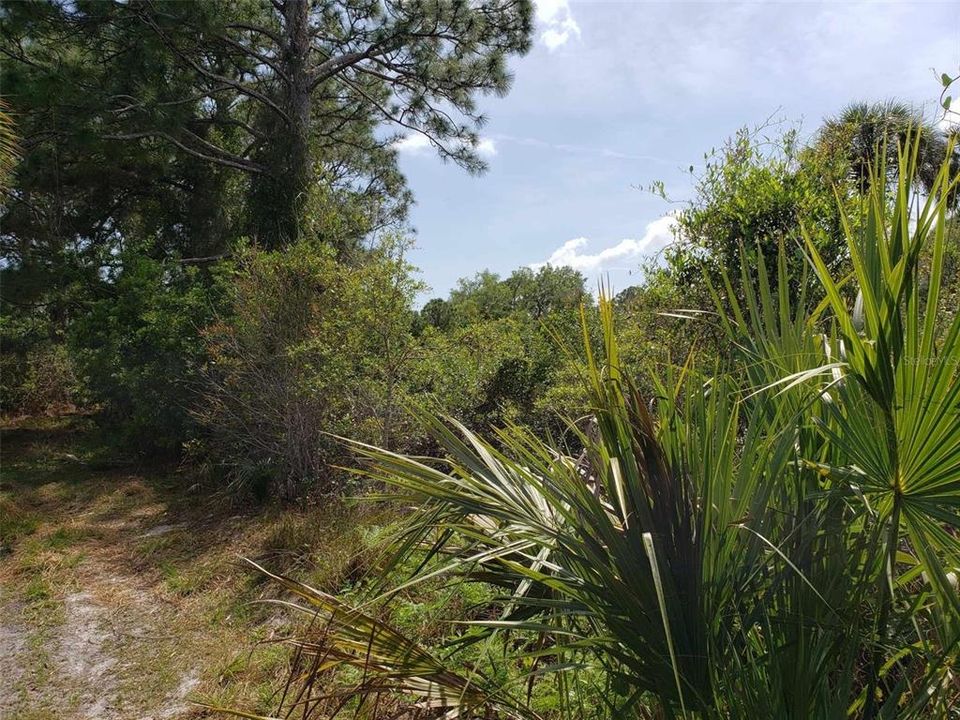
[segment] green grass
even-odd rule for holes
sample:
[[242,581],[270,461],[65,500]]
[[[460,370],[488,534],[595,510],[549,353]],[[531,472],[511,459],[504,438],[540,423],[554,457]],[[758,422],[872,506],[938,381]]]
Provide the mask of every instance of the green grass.
[[201,592],[206,586],[211,577],[211,569],[203,567],[186,569],[179,569],[170,561],[163,561],[157,566],[164,579],[165,585],[170,592],[183,597]]
[[61,526],[43,540],[44,546],[49,549],[61,551],[72,546],[89,535],[86,529],[81,528]]
[[54,596],[49,583],[41,575],[37,574],[30,579],[24,587],[22,593],[24,599],[32,605],[38,605],[46,603]]
[[39,519],[36,514],[23,509],[17,503],[10,492],[1,492],[0,497],[0,557],[13,551],[14,546],[23,538],[35,532],[39,524]]

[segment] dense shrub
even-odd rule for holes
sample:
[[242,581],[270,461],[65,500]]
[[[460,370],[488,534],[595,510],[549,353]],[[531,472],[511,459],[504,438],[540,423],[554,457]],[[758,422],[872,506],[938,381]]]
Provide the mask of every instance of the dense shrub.
[[[776,281],[745,257],[736,270],[757,271],[756,284],[744,284],[742,297],[716,298],[713,317],[733,350],[730,364],[720,369],[709,359],[659,367],[649,380],[656,392],[642,394],[625,368],[611,300],[601,298],[602,352],[587,338],[582,375],[594,421],[581,435],[584,451],[574,456],[522,427],[511,426],[490,437],[425,413],[422,418],[444,453],[442,464],[362,446],[368,476],[396,489],[412,512],[394,547],[393,568],[415,566],[394,586],[359,598],[324,594],[292,579],[269,574],[315,622],[294,642],[299,658],[318,651],[328,662],[296,665],[289,677],[295,702],[280,700],[276,716],[307,706],[305,717],[338,717],[342,708],[325,703],[343,695],[371,708],[397,699],[453,717],[687,718],[701,720],[844,718],[918,720],[957,718],[960,538],[960,323],[948,274],[947,197],[960,180],[946,165],[937,177],[938,193],[918,201],[910,191],[912,161],[903,160],[895,192],[885,189],[882,169],[872,169],[870,199],[843,239],[855,266],[852,274],[836,276],[810,236],[804,246],[826,302],[810,306],[808,297],[785,292],[793,266],[786,248],[775,258]],[[455,614],[441,651],[387,619],[385,603],[414,587],[439,580],[497,588],[480,617]],[[861,302],[849,302],[839,284],[853,284]]]
[[758,287],[758,267],[761,262],[771,278],[776,278],[775,270],[780,246],[787,248],[791,292],[796,293],[802,284],[816,296],[817,286],[811,274],[804,272],[805,260],[801,250],[806,233],[836,272],[843,272],[847,259],[841,216],[845,206],[837,204],[837,193],[851,207],[857,202],[853,187],[846,184],[844,158],[799,143],[797,130],[782,132],[775,126],[741,130],[718,150],[708,155],[705,170],[696,178],[694,199],[677,216],[677,241],[665,251],[666,268],[678,287],[684,289],[688,302],[683,307],[712,308],[713,302],[704,283],[704,273],[720,294],[725,294],[722,272],[741,267],[741,253],[745,258],[745,279],[737,271],[729,276],[734,294],[742,297],[742,284],[744,279],[754,288]]
[[199,270],[173,263],[163,263],[133,252],[122,257],[116,274],[71,326],[70,342],[84,384],[93,401],[103,406],[102,417],[116,442],[140,452],[177,453],[192,431],[191,406],[203,358],[203,348],[199,331],[214,311],[217,292],[216,284],[200,281]]
[[55,343],[36,351],[27,357],[26,368],[17,403],[20,410],[33,414],[44,412],[54,412],[71,409],[82,396],[75,373],[73,361],[67,347],[62,343]]
[[[584,276],[571,268],[545,266],[535,271],[525,267],[504,278],[488,271],[460,281],[447,299],[434,299],[425,304],[417,319],[421,352],[411,375],[411,392],[430,400],[435,410],[460,418],[473,428],[490,428],[518,422],[551,433],[561,433],[565,426],[558,411],[583,408],[581,395],[558,388],[558,384],[579,385],[568,371],[568,359],[558,345],[558,338],[578,337],[581,307],[592,312],[592,301],[585,289]],[[559,406],[545,399],[563,396],[571,402]]]
[[350,264],[338,259],[329,247],[303,241],[282,252],[245,251],[225,280],[226,308],[202,333],[207,357],[201,395],[192,414],[205,432],[203,448],[222,469],[228,482],[237,488],[256,486],[289,499],[305,488],[324,492],[335,489],[342,475],[332,467],[344,458],[334,435],[343,435],[391,446],[402,418],[399,408],[404,396],[403,376],[412,357],[411,302],[419,287],[403,257],[403,245],[391,240]]
[[33,414],[68,408],[81,399],[82,392],[75,374],[73,359],[62,338],[48,332],[50,328],[42,316],[23,314],[19,316],[3,315],[0,319],[0,343],[4,351],[0,359],[0,409],[7,412]]

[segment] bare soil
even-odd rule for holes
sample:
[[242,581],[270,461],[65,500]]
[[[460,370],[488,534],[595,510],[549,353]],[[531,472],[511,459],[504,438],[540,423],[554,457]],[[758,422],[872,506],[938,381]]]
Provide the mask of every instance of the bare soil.
[[[92,439],[88,420],[76,419],[20,422],[0,428],[0,720],[174,720],[218,716],[198,702],[270,714],[274,693],[287,672],[288,654],[276,641],[291,631],[286,621],[256,602],[270,589],[238,561],[241,555],[278,567],[308,568],[318,580],[336,586],[353,561],[358,524],[334,510],[289,510],[240,514],[187,491],[191,482],[172,467],[136,466],[106,456]],[[314,557],[308,548],[326,548]]]

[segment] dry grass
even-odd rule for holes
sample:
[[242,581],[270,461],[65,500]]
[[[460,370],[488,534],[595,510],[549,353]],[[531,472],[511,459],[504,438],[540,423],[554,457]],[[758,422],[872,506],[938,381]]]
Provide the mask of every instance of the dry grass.
[[238,706],[259,712],[271,711],[272,696],[289,669],[286,648],[274,642],[291,632],[287,617],[256,601],[274,591],[240,564],[239,557],[249,557],[334,591],[355,583],[369,570],[371,529],[390,519],[382,510],[339,504],[238,513],[184,492],[190,483],[168,467],[136,467],[117,462],[96,443],[84,418],[50,419],[20,421],[2,426],[2,483],[0,487],[0,580],[3,623],[0,629],[13,671],[0,678],[0,715],[26,719],[95,717],[110,720],[133,717],[196,718],[205,716],[190,700]]

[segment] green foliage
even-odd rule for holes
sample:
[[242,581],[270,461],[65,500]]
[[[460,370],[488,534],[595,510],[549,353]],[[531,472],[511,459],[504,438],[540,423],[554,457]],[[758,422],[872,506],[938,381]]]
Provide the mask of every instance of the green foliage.
[[[707,160],[691,205],[677,215],[677,242],[645,270],[643,284],[594,306],[578,271],[551,267],[476,275],[414,312],[420,285],[406,259],[402,228],[411,197],[397,166],[395,143],[401,134],[424,133],[441,156],[478,173],[479,96],[508,91],[507,59],[530,49],[534,9],[528,0],[147,2],[38,0],[4,5],[0,117],[2,410],[37,412],[82,401],[97,407],[115,439],[140,452],[189,452],[233,496],[294,497],[342,490],[359,455],[366,475],[415,509],[382,575],[395,585],[353,581],[356,568],[375,560],[332,553],[324,573],[364,606],[271,574],[323,628],[299,641],[293,676],[324,701],[302,712],[376,714],[387,694],[444,716],[914,719],[956,716],[960,569],[960,313],[960,245],[947,213],[955,206],[958,156],[948,137],[900,103],[852,104],[802,146],[796,132],[743,131]],[[0,552],[32,532],[37,520],[6,493],[0,499]],[[169,562],[159,568],[174,595],[198,594],[212,577]],[[276,545],[321,543],[309,517],[276,532]],[[50,601],[48,579],[38,576],[29,593],[38,602]],[[64,531],[41,540],[61,550],[78,540]],[[440,617],[445,609],[463,623],[449,629]],[[425,599],[414,592],[449,582]]]
[[[753,131],[742,130],[714,156],[708,156],[706,170],[696,183],[696,198],[690,207],[678,214],[677,234],[680,241],[669,248],[666,254],[667,264],[678,286],[691,288],[692,307],[708,308],[712,305],[702,279],[704,269],[710,282],[720,288],[723,270],[738,266],[742,252],[753,267],[763,264],[770,276],[774,277],[779,246],[787,247],[794,293],[803,274],[801,222],[835,272],[842,269],[845,255],[841,217],[836,194],[847,196],[845,188],[834,181],[843,176],[837,166],[845,161],[835,156],[799,146],[795,129],[778,137],[766,138],[764,127]],[[741,293],[740,277],[733,280],[734,292]],[[747,277],[754,286],[757,281],[756,270]]]
[[643,283],[620,292],[613,301],[619,327],[618,342],[624,367],[636,380],[644,393],[651,394],[656,390],[645,378],[650,369],[659,365],[681,363],[694,351],[701,363],[708,364],[723,354],[718,334],[709,323],[690,323],[689,311],[699,308],[694,299],[701,292],[689,286],[678,285],[674,273],[650,260],[644,269]]
[[[649,402],[624,372],[611,300],[600,300],[603,353],[595,354],[587,331],[582,375],[594,418],[579,432],[583,453],[570,457],[521,426],[508,425],[487,441],[455,421],[421,416],[444,455],[438,462],[354,442],[367,477],[395,488],[399,501],[418,508],[396,548],[397,563],[425,557],[412,578],[357,608],[283,577],[271,576],[293,594],[298,608],[323,618],[323,630],[298,642],[301,652],[330,658],[329,668],[355,667],[345,691],[361,703],[398,692],[456,716],[537,717],[529,687],[596,672],[609,717],[910,719],[954,717],[958,699],[955,676],[960,628],[957,576],[960,571],[960,314],[939,322],[947,247],[947,199],[960,179],[946,163],[926,200],[910,192],[920,144],[909,135],[889,196],[882,164],[875,167],[862,213],[843,224],[852,272],[837,277],[808,231],[802,236],[825,301],[812,306],[804,282],[791,294],[791,253],[781,244],[771,275],[745,251],[739,263],[742,295],[735,295],[728,272],[719,273],[727,296],[713,295],[721,331],[736,348],[730,372],[702,372],[693,364],[664,367]],[[500,591],[481,618],[462,623],[442,658],[378,617],[372,604],[440,576],[490,583]],[[498,670],[479,666],[460,653],[483,644],[497,648]],[[293,676],[308,697],[317,692],[315,669]],[[560,716],[579,714],[578,695],[560,694]],[[852,304],[840,291],[840,283],[853,284],[858,297]]]
[[[200,345],[198,331],[218,308],[208,296],[215,266],[250,238],[262,248],[280,249],[299,240],[330,245],[347,268],[357,265],[367,238],[402,226],[411,197],[398,170],[394,144],[400,133],[424,132],[442,155],[475,172],[484,168],[475,148],[483,118],[477,107],[478,95],[508,91],[507,57],[529,50],[533,13],[531,2],[303,2],[128,3],[121,0],[70,2],[38,0],[4,6],[0,16],[6,60],[0,68],[5,104],[0,109],[0,182],[4,187],[0,240],[3,289],[4,409],[25,404],[42,382],[29,374],[51,357],[62,358],[65,337],[94,399],[114,417],[132,417],[123,436],[134,440],[141,431],[145,445],[173,448],[189,434],[187,389],[193,386]],[[369,374],[371,397],[389,396],[387,416],[375,422],[393,430],[395,381]],[[30,150],[14,168],[13,118],[18,136],[30,138]]]
[[509,422],[522,422],[545,432],[558,433],[565,428],[558,411],[569,410],[573,412],[583,409],[583,393],[566,392],[559,386],[570,380],[566,356],[556,352],[556,337],[578,333],[580,306],[590,303],[581,273],[569,268],[545,266],[536,271],[524,267],[504,279],[488,271],[477,274],[474,278],[461,280],[447,300],[431,299],[420,312],[417,323],[421,348],[418,362],[411,376],[411,392],[421,397],[429,397],[437,410],[460,417],[472,427],[501,426]]
[[9,106],[5,101],[0,101],[0,193],[5,193],[8,188],[10,179],[20,154],[14,120],[9,111]]
[[203,359],[203,348],[199,331],[211,314],[216,301],[217,289],[198,281],[197,269],[153,260],[132,250],[119,258],[119,268],[110,281],[104,283],[99,298],[90,301],[85,310],[71,325],[69,341],[86,388],[94,402],[101,405],[114,437],[119,443],[140,451],[176,453],[190,433],[191,423],[189,412]]
[[4,348],[0,359],[0,407],[4,411],[39,413],[55,407],[69,405],[79,389],[73,370],[73,361],[64,345],[63,340],[53,328],[42,308],[13,307],[11,303],[3,303],[0,315],[0,344]]
[[[23,135],[38,139],[16,184],[29,192],[9,209],[18,234],[32,241],[41,228],[76,223],[75,237],[114,242],[118,224],[143,208],[162,218],[169,207],[177,210],[172,231],[193,229],[179,240],[216,247],[236,226],[270,249],[311,235],[311,220],[332,196],[363,215],[367,231],[402,220],[410,200],[391,145],[398,135],[378,131],[385,124],[401,132],[423,132],[444,156],[474,171],[484,168],[475,148],[482,117],[475,104],[478,94],[505,94],[511,84],[505,60],[529,50],[532,28],[531,2],[376,2],[369,0],[174,3],[166,6],[117,0],[69,3],[39,0],[6,6],[0,20],[10,50],[3,68],[4,92],[24,120]],[[192,257],[216,254],[212,251],[185,253]]]
[[331,247],[302,241],[283,252],[246,251],[239,257],[234,271],[223,277],[227,308],[203,333],[208,361],[204,375],[204,390],[194,412],[208,439],[201,449],[212,454],[212,460],[226,469],[230,482],[248,489],[262,480],[288,500],[305,488],[326,492],[337,487],[340,475],[330,466],[343,457],[332,435],[349,435],[391,446],[402,426],[400,406],[406,396],[403,381],[413,354],[411,301],[420,288],[404,258],[404,242],[388,240],[350,265],[337,259]]
[[[722,282],[724,272],[739,265],[743,254],[751,267],[758,268],[761,262],[774,285],[777,281],[776,265],[780,247],[786,248],[792,293],[800,291],[798,283],[807,282],[808,299],[815,304],[823,297],[812,275],[803,273],[806,262],[801,225],[832,272],[842,276],[849,268],[843,221],[859,222],[858,203],[869,193],[875,168],[883,164],[887,182],[896,181],[899,165],[896,155],[908,134],[919,139],[918,157],[912,172],[924,192],[932,191],[941,166],[947,159],[955,170],[959,167],[956,150],[948,149],[949,135],[926,122],[916,110],[901,102],[853,103],[836,117],[828,118],[807,145],[800,144],[797,129],[781,132],[778,125],[741,130],[719,150],[706,155],[706,170],[696,179],[695,200],[677,215],[676,242],[665,251],[666,269],[653,269],[653,285],[672,282],[680,292],[680,307],[711,311],[713,304],[706,284],[712,284],[723,296],[727,291]],[[735,273],[729,278],[734,297],[742,297],[744,281],[758,288],[757,269],[745,276]]]
[[74,362],[66,346],[61,343],[53,343],[43,347],[33,348],[27,356],[23,367],[16,367],[17,355],[6,356],[12,362],[4,369],[6,378],[13,379],[14,385],[5,391],[4,397],[12,408],[30,414],[70,409],[83,395],[83,390],[75,375]]
[[[867,658],[860,667],[864,687],[853,690],[851,710],[870,718],[891,716],[894,707],[906,717],[942,717],[953,702],[948,684],[924,698],[925,686],[937,686],[956,661],[959,611],[955,578],[960,561],[956,536],[959,489],[955,481],[960,441],[952,415],[958,411],[958,322],[955,312],[947,322],[936,322],[948,281],[944,273],[948,199],[958,180],[950,163],[943,164],[926,201],[911,195],[923,136],[908,135],[895,173],[887,173],[882,161],[871,168],[870,191],[861,229],[846,236],[854,271],[843,281],[852,282],[858,294],[854,303],[846,299],[811,241],[806,244],[827,298],[821,309],[831,314],[831,334],[818,337],[802,312],[792,317],[786,296],[748,296],[742,312],[735,307],[737,327],[730,334],[743,346],[757,382],[781,389],[777,403],[814,420],[798,431],[802,462],[821,477],[807,492],[828,490],[848,499],[844,530],[854,534],[832,554],[848,553],[859,564],[853,596],[862,608],[862,588],[873,586],[869,621],[856,625],[859,645],[846,649],[847,658]],[[805,575],[815,588],[837,587],[837,569],[813,566]],[[898,178],[890,204],[884,190],[888,177]],[[929,270],[922,266],[925,252],[932,256]]]
[[481,321],[501,319],[510,316],[526,316],[536,321],[575,317],[580,305],[585,300],[584,279],[579,272],[570,268],[546,265],[535,271],[528,268],[516,270],[507,278],[502,280],[495,274],[486,271],[479,273],[472,279],[461,279],[448,300],[453,319],[451,324],[462,326]]
[[[531,378],[531,361],[526,352],[541,338],[532,335],[520,319],[502,319],[473,324],[445,334],[429,328],[420,335],[420,357],[411,377],[411,390],[424,397],[429,397],[439,406],[469,418],[471,423],[485,426],[507,417],[515,418],[529,408],[535,382]],[[510,386],[498,385],[497,379],[511,373],[511,367],[515,382]]]
[[[856,223],[860,197],[846,150],[822,139],[829,133],[825,126],[809,145],[800,144],[797,129],[783,130],[780,124],[742,129],[720,149],[705,154],[706,168],[695,180],[694,199],[676,214],[675,240],[660,257],[645,264],[643,282],[617,296],[623,354],[629,366],[639,371],[643,366],[631,364],[630,358],[680,362],[692,351],[726,364],[731,358],[731,346],[711,318],[715,312],[714,292],[723,299],[723,311],[730,312],[730,302],[742,297],[747,286],[757,293],[761,266],[775,287],[778,280],[776,268],[781,248],[787,253],[789,292],[796,296],[802,292],[812,307],[822,299],[822,292],[806,266],[802,225],[833,272],[842,275],[850,267],[844,239],[843,216]],[[744,257],[750,270],[745,274],[728,272],[738,266]]]
[[34,532],[38,524],[38,519],[34,513],[24,509],[5,490],[0,493],[0,557],[12,551],[13,546],[22,538]]
[[918,144],[918,155],[913,169],[914,177],[926,192],[934,190],[941,165],[948,160],[954,169],[960,168],[960,155],[950,141],[951,133],[941,129],[926,120],[921,112],[909,105],[895,100],[873,103],[859,102],[848,105],[836,116],[827,119],[817,135],[814,146],[822,152],[840,161],[840,169],[861,195],[867,193],[879,167],[883,167],[886,174],[885,181],[895,180],[900,167],[898,152],[907,142],[908,138],[914,138]]

